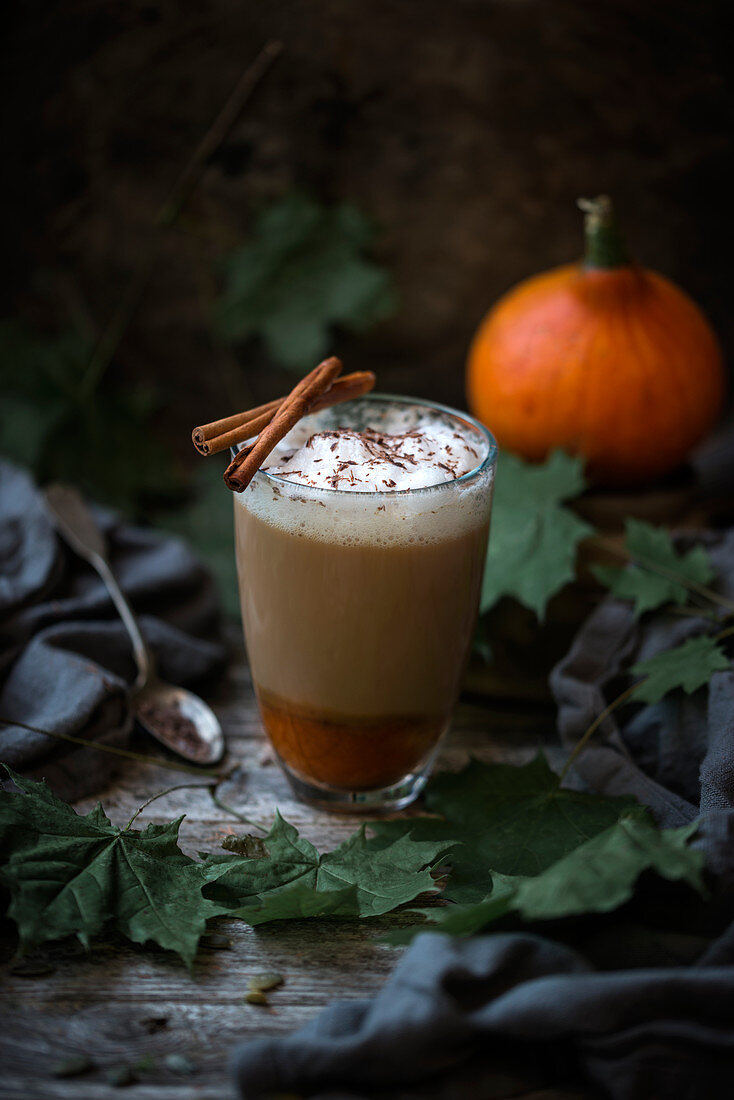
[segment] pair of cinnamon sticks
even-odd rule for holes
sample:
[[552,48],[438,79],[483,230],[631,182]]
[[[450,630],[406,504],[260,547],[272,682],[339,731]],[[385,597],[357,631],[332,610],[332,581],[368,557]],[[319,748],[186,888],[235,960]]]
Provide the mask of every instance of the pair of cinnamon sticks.
[[339,378],[343,363],[337,358],[331,357],[325,360],[298,383],[289,395],[250,410],[195,428],[192,433],[192,439],[197,450],[204,455],[216,454],[240,443],[253,440],[249,445],[241,449],[225,471],[224,478],[225,484],[236,493],[244,491],[264,461],[274,448],[304,415],[364,395],[372,389],[375,383],[375,375],[371,372],[356,372]]

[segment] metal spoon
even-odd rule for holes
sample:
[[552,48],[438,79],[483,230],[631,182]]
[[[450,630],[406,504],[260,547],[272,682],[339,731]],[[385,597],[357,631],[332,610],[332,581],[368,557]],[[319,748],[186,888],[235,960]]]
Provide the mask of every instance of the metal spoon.
[[58,532],[77,554],[93,566],[102,579],[131,639],[138,674],[132,688],[132,697],[137,718],[143,728],[172,751],[185,759],[202,765],[218,763],[224,752],[224,737],[218,720],[207,704],[195,694],[183,688],[166,683],[158,677],[153,656],[142,636],[136,618],[113,573],[108,559],[106,541],[80,494],[70,486],[55,484],[46,489],[45,497],[48,513]]

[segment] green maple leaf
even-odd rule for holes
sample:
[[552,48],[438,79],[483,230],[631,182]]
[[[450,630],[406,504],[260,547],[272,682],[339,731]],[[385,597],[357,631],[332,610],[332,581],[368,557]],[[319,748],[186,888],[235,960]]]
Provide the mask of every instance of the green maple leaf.
[[302,194],[292,193],[269,208],[256,219],[251,242],[229,254],[224,264],[224,288],[216,309],[215,324],[221,338],[232,343],[260,334],[272,358],[283,366],[298,371],[314,366],[328,352],[331,326],[337,325],[354,332],[363,332],[395,310],[395,296],[389,274],[364,256],[375,235],[372,225],[359,210],[347,202],[325,209]]
[[595,566],[592,570],[597,579],[611,589],[613,596],[634,601],[635,617],[667,603],[685,604],[690,596],[687,587],[675,580],[675,574],[684,580],[705,585],[712,580],[714,573],[707,551],[699,545],[684,553],[677,552],[668,531],[631,518],[626,521],[626,550],[632,560],[627,568],[604,565]]
[[657,703],[668,693],[680,687],[690,694],[709,682],[714,672],[728,669],[731,663],[715,637],[704,636],[690,639],[678,646],[634,665],[630,672],[647,678],[636,686],[631,698],[650,704]]
[[205,871],[209,870],[216,883],[207,892],[220,903],[228,906],[228,913],[253,925],[275,920],[328,916],[350,918],[378,916],[414,899],[419,893],[437,888],[428,867],[451,846],[451,840],[416,841],[407,833],[384,845],[376,845],[366,838],[364,827],[332,852],[321,854],[277,813],[275,822],[264,842],[268,856],[252,859],[224,853],[207,857]]
[[[613,825],[578,847],[534,877],[494,875],[491,894],[476,904],[420,911],[438,924],[438,931],[455,935],[469,935],[480,931],[512,911],[527,921],[548,920],[594,912],[609,912],[626,903],[632,896],[636,881],[643,872],[650,870],[671,881],[682,880],[703,894],[704,854],[689,847],[688,842],[698,827],[697,822],[682,828],[661,831],[649,820],[645,811],[640,807],[627,812]],[[390,937],[390,943],[406,943],[423,928],[403,930]]]
[[4,396],[0,408],[0,448],[3,454],[17,462],[39,470],[47,452],[50,435],[62,428],[74,410],[76,389],[92,351],[91,343],[73,330],[50,337],[40,335],[14,319],[2,319],[0,323],[0,382]]
[[[0,409],[0,451],[10,459],[30,467],[40,480],[63,480],[73,482],[108,503],[134,512],[146,499],[171,500],[179,496],[183,486],[181,474],[150,424],[158,403],[148,385],[102,386],[91,401],[83,395],[83,384],[93,350],[91,341],[72,329],[52,337],[39,335],[15,320],[0,321],[0,385],[4,393]],[[130,439],[135,439],[135,462],[130,461]]]
[[110,923],[129,939],[141,944],[151,941],[178,954],[190,967],[207,919],[223,910],[202,896],[202,866],[183,854],[176,843],[181,819],[162,825],[151,824],[143,831],[115,827],[99,805],[82,817],[43,784],[22,777],[6,769],[23,794],[0,792],[0,847],[4,864],[0,877],[12,895],[8,915],[16,922],[23,949],[75,934],[84,945]]
[[562,504],[580,494],[584,487],[583,466],[581,460],[556,450],[543,465],[530,465],[510,453],[503,453],[499,458],[487,560],[483,579],[480,610],[486,612],[503,596],[513,596],[543,619],[548,600],[574,577],[576,550],[579,541],[591,532],[591,527]]
[[333,851],[321,854],[278,814],[267,838],[234,840],[225,850],[196,863],[177,848],[179,820],[140,831],[114,827],[100,805],[83,817],[51,793],[46,786],[9,773],[25,794],[0,794],[0,846],[6,859],[1,878],[11,893],[10,916],[16,921],[24,948],[75,933],[84,944],[109,924],[137,943],[152,941],[177,952],[190,966],[207,917],[223,914],[257,925],[269,921],[323,917],[357,918],[382,915],[437,887],[429,868],[447,859],[448,897],[458,904],[429,916],[439,920],[441,929],[461,935],[474,931],[512,911],[529,921],[612,909],[630,898],[636,879],[646,868],[700,888],[702,856],[685,847],[696,826],[660,833],[634,801],[563,790],[542,756],[524,767],[471,763],[460,773],[437,776],[427,790],[428,808],[437,816],[376,823],[376,837],[367,838],[364,827]]
[[379,840],[392,840],[409,829],[412,840],[452,841],[457,845],[447,857],[452,869],[445,895],[456,902],[477,902],[490,892],[495,874],[531,876],[538,875],[604,829],[617,822],[634,801],[628,798],[609,798],[561,788],[545,757],[541,755],[523,767],[501,764],[485,764],[475,760],[458,773],[442,773],[429,783],[425,796],[427,808],[441,817],[376,823],[373,827]]

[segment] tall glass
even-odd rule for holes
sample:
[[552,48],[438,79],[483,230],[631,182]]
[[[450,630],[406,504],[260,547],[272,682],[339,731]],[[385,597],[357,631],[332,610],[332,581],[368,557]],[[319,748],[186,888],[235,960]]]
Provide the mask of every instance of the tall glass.
[[355,811],[398,809],[413,800],[425,784],[455,704],[474,629],[487,544],[497,446],[486,428],[469,416],[432,403],[376,394],[305,417],[298,430],[306,434],[340,427],[380,429],[397,410],[411,421],[429,414],[469,438],[477,454],[477,467],[455,480],[425,488],[375,493],[311,487],[260,470],[244,493],[235,496],[236,546],[243,624],[254,685],[265,730],[290,783],[301,799],[332,810]]

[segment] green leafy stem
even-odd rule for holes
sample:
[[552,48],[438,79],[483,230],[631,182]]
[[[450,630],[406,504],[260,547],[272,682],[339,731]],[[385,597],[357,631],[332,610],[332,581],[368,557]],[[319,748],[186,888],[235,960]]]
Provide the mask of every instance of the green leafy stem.
[[[721,642],[734,634],[734,625],[729,625],[716,634],[689,639],[681,645],[634,666],[631,671],[644,673],[641,679],[630,685],[602,710],[583,734],[568,757],[560,774],[561,783],[602,724],[615,710],[628,701],[656,702],[675,687],[684,687],[689,693],[707,682],[715,671],[727,669],[730,663],[720,646]],[[725,620],[730,618],[734,612],[734,603],[712,589],[679,572],[641,554],[633,554],[602,537],[594,537],[590,542],[607,550],[611,550],[634,564],[665,578],[674,584],[703,597],[726,611]],[[672,610],[687,612],[685,607],[673,605]],[[657,676],[657,682],[653,685],[653,676]],[[697,608],[692,614],[700,614]],[[715,620],[721,622],[721,615]]]
[[[648,674],[628,687],[615,698],[593,721],[579,740],[566,761],[560,773],[560,780],[563,781],[576,760],[604,721],[619,707],[626,702],[636,697],[644,701],[641,691],[642,686],[650,682],[651,674]],[[730,636],[734,635],[734,624],[724,629],[712,638],[694,639],[690,641],[710,641],[714,647],[718,647],[718,643]],[[724,662],[716,661],[720,668],[728,667],[729,661],[724,657]],[[672,650],[665,654],[658,655],[662,658],[677,651]],[[713,648],[713,654],[717,655],[717,648]]]
[[55,739],[130,760],[204,778],[213,778],[219,783],[227,777],[226,773],[200,766],[188,765],[180,761],[170,760],[137,752],[71,735],[45,729],[30,725],[21,721],[0,716],[0,725],[14,726]]
[[[505,452],[499,459],[491,532],[479,610],[489,612],[501,598],[512,597],[544,619],[549,600],[576,576],[576,555],[579,544],[588,550],[604,551],[607,561],[599,560],[590,567],[593,575],[617,599],[631,602],[633,618],[662,609],[671,614],[692,616],[723,628],[720,634],[691,637],[681,645],[634,666],[630,672],[641,677],[600,713],[577,743],[563,770],[564,777],[607,717],[627,700],[654,704],[670,692],[681,688],[690,694],[705,684],[715,672],[729,667],[730,662],[720,643],[731,634],[727,624],[734,614],[734,600],[711,585],[716,573],[706,548],[699,543],[681,551],[668,531],[640,520],[627,518],[624,547],[599,533],[567,506],[585,490],[582,461],[557,450],[543,464],[533,465]],[[609,555],[622,559],[624,566],[608,564]]]
[[521,767],[472,761],[460,772],[437,774],[426,789],[427,816],[375,822],[368,838],[364,825],[332,851],[320,852],[278,813],[266,837],[226,837],[219,851],[190,858],[178,846],[180,819],[135,829],[139,814],[157,798],[193,784],[178,785],[151,797],[121,829],[109,819],[100,803],[83,816],[41,784],[5,768],[17,789],[0,793],[0,851],[5,859],[0,876],[10,895],[8,914],[17,924],[21,952],[74,934],[84,945],[110,925],[136,944],[151,942],[176,953],[191,967],[208,920],[219,915],[255,926],[276,921],[331,918],[362,919],[385,915],[409,904],[420,905],[441,889],[452,906],[417,913],[439,923],[441,931],[461,935],[477,931],[513,910],[524,921],[610,911],[631,898],[638,877],[647,870],[702,891],[703,854],[688,847],[696,824],[681,830],[659,830],[636,801],[565,790],[542,755]]
[[586,545],[591,548],[595,547],[613,554],[625,560],[662,577],[692,592],[727,612],[727,617],[734,614],[734,602],[711,588],[680,572],[670,568],[650,557],[619,545],[612,540],[600,535],[592,535],[586,541]]

